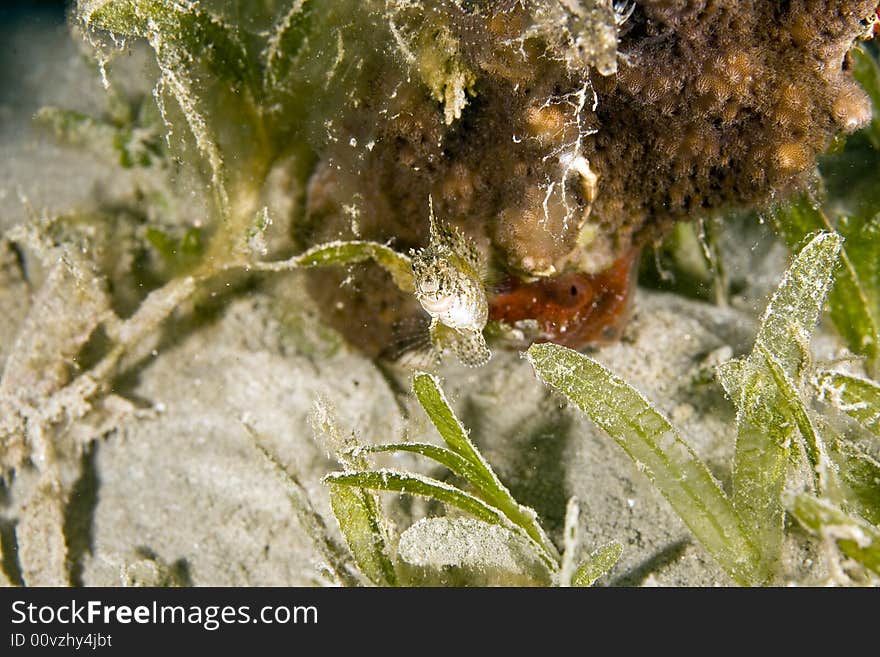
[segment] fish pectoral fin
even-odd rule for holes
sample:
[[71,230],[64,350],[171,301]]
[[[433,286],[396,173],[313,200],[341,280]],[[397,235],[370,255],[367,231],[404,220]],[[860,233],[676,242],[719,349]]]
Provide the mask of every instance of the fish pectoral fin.
[[466,367],[478,367],[484,365],[491,358],[491,352],[481,331],[457,330],[447,326],[435,318],[433,319],[429,328],[429,332],[431,343],[438,352],[442,352],[448,349],[452,351]]
[[440,363],[440,352],[435,346],[430,334],[429,320],[427,316],[418,315],[407,317],[395,323],[391,343],[380,353],[380,357],[400,364],[410,369],[419,370],[426,370],[435,369]]
[[478,331],[457,331],[457,339],[452,342],[451,346],[453,351],[462,363],[468,367],[478,367],[486,364],[492,356],[482,332]]

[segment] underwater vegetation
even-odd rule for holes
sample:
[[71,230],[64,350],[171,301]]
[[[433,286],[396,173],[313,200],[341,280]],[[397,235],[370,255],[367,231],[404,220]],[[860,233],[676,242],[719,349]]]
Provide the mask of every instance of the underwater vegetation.
[[[717,377],[738,411],[731,494],[726,493],[706,465],[669,421],[640,393],[589,356],[552,343],[532,345],[524,354],[540,380],[574,404],[610,435],[658,489],[705,548],[734,581],[742,585],[765,585],[785,577],[781,564],[786,512],[825,543],[836,584],[876,584],[880,570],[879,485],[880,465],[871,454],[877,449],[861,442],[880,420],[880,383],[836,371],[815,369],[808,351],[811,336],[831,284],[840,251],[841,237],[827,232],[818,234],[798,253],[768,305],[752,353],[718,366]],[[569,499],[563,534],[564,550],[561,556],[539,523],[536,512],[516,502],[473,443],[447,401],[435,376],[416,372],[412,390],[446,445],[410,442],[361,446],[353,435],[346,440],[323,406],[318,406],[316,425],[331,445],[343,470],[326,476],[333,509],[349,551],[334,543],[295,476],[284,472],[293,503],[326,560],[328,578],[339,585],[357,583],[357,576],[377,585],[429,583],[589,586],[612,569],[624,548],[619,542],[602,546],[576,569],[578,500]],[[378,490],[429,498],[465,515],[423,519],[400,534],[382,513]],[[467,483],[465,490],[441,480],[389,469],[370,469],[369,455],[407,451],[440,463]],[[812,402],[818,396],[858,421],[862,428],[843,432],[834,412],[815,413]]]
[[[344,470],[327,475],[324,480],[330,489],[331,506],[343,533],[348,551],[332,540],[296,478],[277,466],[287,481],[289,493],[320,551],[326,555],[327,575],[336,585],[357,584],[359,579],[380,586],[445,584],[477,584],[589,586],[611,569],[623,550],[617,541],[601,547],[577,564],[579,547],[578,524],[580,509],[576,498],[569,499],[565,514],[564,549],[561,554],[547,535],[534,510],[517,502],[473,443],[468,432],[456,416],[435,377],[420,371],[413,376],[413,392],[446,445],[410,442],[361,446],[354,437],[346,440],[325,407],[317,408],[316,424],[330,444]],[[383,513],[377,491],[390,491],[432,499],[465,514],[459,517],[424,518],[399,535]],[[410,452],[439,463],[467,483],[464,489],[441,480],[389,469],[369,469],[368,455],[395,452]]]
[[[148,175],[127,204],[49,217],[37,213],[4,237],[10,249],[46,269],[3,372],[0,470],[6,482],[34,481],[16,519],[15,539],[22,580],[29,584],[70,583],[70,547],[61,528],[83,453],[139,408],[116,389],[118,381],[149,353],[168,321],[206,297],[241,294],[277,276],[298,275],[325,322],[394,377],[414,363],[413,394],[444,442],[360,443],[337,426],[328,404],[317,404],[316,424],[342,469],[323,478],[343,542],[324,520],[296,472],[270,453],[256,429],[244,423],[268,458],[281,470],[301,524],[313,539],[327,580],[336,584],[592,584],[611,570],[624,547],[607,543],[584,560],[577,533],[579,502],[569,501],[561,538],[556,544],[535,510],[517,501],[469,436],[431,371],[451,360],[480,369],[498,348],[523,349],[539,381],[589,417],[629,455],[731,581],[747,586],[786,582],[785,542],[816,537],[835,584],[876,584],[880,575],[880,385],[876,381],[880,364],[880,68],[872,38],[878,19],[876,0],[789,1],[433,0],[80,0],[70,9],[70,25],[86,45],[107,90],[106,112],[99,117],[48,106],[35,119],[61,142]],[[767,221],[794,255],[763,315],[753,348],[708,370],[706,385],[719,385],[736,412],[732,461],[721,478],[651,401],[585,351],[625,336],[631,295],[648,252],[641,282],[726,304],[735,285],[718,243],[736,238],[743,221]],[[815,361],[810,343],[826,303],[846,356],[839,362]],[[402,530],[382,491],[427,498],[432,513]],[[388,453],[422,456],[448,471],[445,479],[373,463]],[[122,54],[148,51],[145,89],[116,74]]]
[[[674,221],[768,203],[807,186],[817,158],[838,134],[854,132],[872,120],[870,99],[852,76],[851,47],[871,33],[877,5],[873,1],[827,3],[723,2],[712,3],[614,2],[315,2],[305,1],[251,10],[248,24],[235,24],[236,2],[226,8],[229,24],[224,24],[224,3],[174,6],[150,2],[81,2],[78,22],[106,60],[126,38],[147,38],[161,67],[155,94],[167,122],[178,109],[208,169],[218,211],[250,217],[259,211],[259,183],[277,167],[296,168],[289,195],[300,195],[289,217],[280,217],[301,249],[335,241],[373,241],[403,253],[432,246],[426,207],[430,198],[442,223],[460,234],[458,262],[479,259],[481,272],[465,267],[489,305],[488,316],[518,344],[550,339],[579,347],[619,334],[632,279],[626,275],[641,248],[662,238]],[[410,290],[400,290],[372,263],[310,274],[308,284],[330,323],[369,354],[397,355],[421,344],[405,328],[424,316]],[[472,341],[460,327],[438,322],[458,333],[450,344]],[[464,331],[483,332],[482,308]],[[489,351],[477,344],[473,364],[484,362]],[[232,246],[214,238],[215,250]]]

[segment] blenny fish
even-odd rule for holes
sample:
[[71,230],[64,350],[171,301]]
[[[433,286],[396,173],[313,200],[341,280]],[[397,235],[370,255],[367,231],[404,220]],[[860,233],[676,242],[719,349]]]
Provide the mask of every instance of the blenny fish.
[[436,221],[432,202],[429,215],[430,225],[430,237],[428,247],[410,252],[415,286],[415,295],[422,307],[431,317],[429,333],[433,347],[442,352],[446,348],[451,349],[465,366],[476,367],[485,364],[492,356],[482,332],[488,320],[489,310],[485,282],[487,267],[474,243],[456,229]]

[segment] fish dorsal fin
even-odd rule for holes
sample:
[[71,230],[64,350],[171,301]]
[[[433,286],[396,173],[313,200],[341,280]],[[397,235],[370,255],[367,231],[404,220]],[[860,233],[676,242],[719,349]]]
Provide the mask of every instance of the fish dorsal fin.
[[429,222],[430,246],[440,253],[445,252],[451,257],[456,258],[469,269],[471,274],[480,279],[485,268],[478,250],[473,242],[456,228],[438,220],[434,211],[432,196],[429,195]]
[[429,225],[430,245],[436,248],[446,248],[450,250],[455,250],[457,234],[450,226],[438,220],[434,211],[433,202],[433,197],[429,194]]

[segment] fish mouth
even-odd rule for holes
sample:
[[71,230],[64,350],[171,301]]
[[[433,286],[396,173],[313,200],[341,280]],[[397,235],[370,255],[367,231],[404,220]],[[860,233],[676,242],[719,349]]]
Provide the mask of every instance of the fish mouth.
[[448,311],[452,306],[454,302],[454,298],[451,296],[442,296],[440,297],[428,295],[430,296],[421,296],[419,300],[424,309],[431,314],[439,314]]

